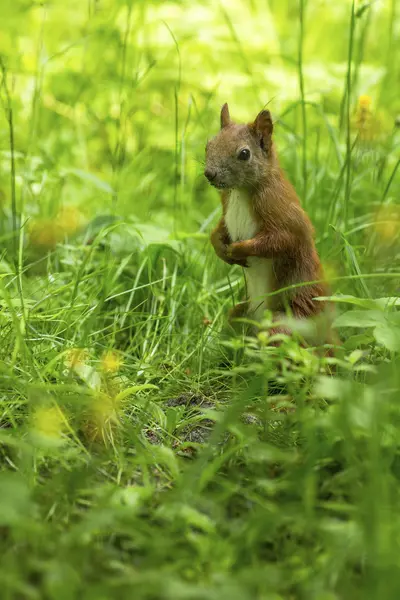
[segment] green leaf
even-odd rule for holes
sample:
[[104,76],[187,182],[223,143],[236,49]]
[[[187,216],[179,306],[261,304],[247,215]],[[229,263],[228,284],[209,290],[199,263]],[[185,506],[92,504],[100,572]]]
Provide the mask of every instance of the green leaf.
[[178,240],[192,239],[195,240],[208,240],[209,236],[209,234],[208,233],[198,232],[189,233],[181,232],[177,232],[175,237]]
[[393,324],[385,323],[377,325],[374,330],[374,336],[377,342],[392,352],[396,352],[400,351],[400,328],[393,326]]
[[73,168],[65,169],[64,173],[70,174],[74,175],[83,181],[87,182],[91,184],[98,189],[109,194],[114,194],[114,189],[106,182],[105,182],[93,174],[79,169]]
[[150,246],[165,246],[175,250],[179,249],[181,242],[172,238],[172,235],[170,231],[152,224],[141,223],[127,225],[113,232],[110,236],[110,244],[113,251],[117,253],[124,253],[137,251],[141,248],[146,248]]
[[167,468],[174,479],[178,478],[180,473],[178,462],[176,456],[173,451],[169,448],[165,446],[152,446],[151,452],[155,462]]
[[385,323],[386,321],[384,313],[378,310],[367,310],[363,311],[356,310],[352,311],[349,311],[343,314],[336,318],[335,323],[335,327],[357,327],[355,328],[373,327],[380,323]]
[[332,400],[337,399],[341,399],[344,397],[349,396],[352,390],[352,382],[337,378],[335,379],[331,377],[325,376],[320,376],[316,381],[314,388],[314,393],[319,397]]
[[348,360],[352,365],[354,365],[362,358],[364,354],[362,350],[356,349],[349,355]]
[[335,303],[343,303],[357,306],[362,307],[368,309],[384,309],[391,308],[396,306],[400,306],[400,297],[395,296],[393,297],[386,297],[371,299],[373,298],[361,298],[350,295],[335,295],[333,296],[326,296],[318,297],[314,300],[319,301],[327,301]]
[[400,297],[384,297],[376,299],[373,301],[380,307],[384,309],[389,308],[395,307],[396,306],[400,306]]
[[360,334],[353,335],[346,339],[343,344],[345,348],[350,350],[360,348],[358,346],[371,344],[374,340],[372,329],[367,331]]
[[151,389],[159,389],[156,385],[150,384],[141,384],[143,385],[138,385],[132,386],[122,391],[116,396],[115,400],[119,402],[124,400],[131,395],[135,394],[141,391]]

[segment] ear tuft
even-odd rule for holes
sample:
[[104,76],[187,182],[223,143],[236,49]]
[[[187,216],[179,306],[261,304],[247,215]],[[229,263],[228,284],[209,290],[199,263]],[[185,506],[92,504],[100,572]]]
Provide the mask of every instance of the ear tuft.
[[230,122],[230,117],[228,104],[226,102],[222,107],[220,117],[220,121],[221,129],[225,128],[225,127],[229,126]]
[[253,128],[256,134],[260,141],[262,148],[266,148],[270,143],[273,130],[273,126],[272,119],[270,111],[266,110],[262,110],[258,115],[254,121]]

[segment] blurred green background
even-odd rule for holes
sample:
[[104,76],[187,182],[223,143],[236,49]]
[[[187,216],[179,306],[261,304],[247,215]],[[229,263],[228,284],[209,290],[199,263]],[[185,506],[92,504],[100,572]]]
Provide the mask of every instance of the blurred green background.
[[[113,212],[171,226],[174,218],[188,232],[198,228],[216,204],[216,196],[207,189],[202,177],[205,140],[217,131],[220,105],[227,100],[236,120],[251,120],[267,102],[278,122],[277,136],[282,160],[299,192],[303,190],[301,97],[299,86],[299,2],[290,1],[209,3],[153,2],[17,2],[3,5],[1,51],[12,91],[18,170],[17,187],[24,190],[26,216],[51,216],[62,206],[77,206],[88,219],[101,212]],[[303,202],[324,222],[330,209],[340,162],[340,141],[335,130],[339,122],[344,129],[351,1],[332,2],[315,0],[304,3],[302,55],[307,118],[307,167],[309,183]],[[398,22],[395,0],[384,2],[356,2],[351,91],[351,117],[356,117],[358,96],[370,96],[371,109],[379,120],[379,135],[387,145],[373,145],[366,154],[370,161],[368,172],[370,185],[385,157],[398,111]],[[9,199],[8,136],[3,119],[1,186],[4,207]],[[370,189],[360,203],[381,200],[378,191]],[[393,155],[384,175],[388,175],[395,159]]]

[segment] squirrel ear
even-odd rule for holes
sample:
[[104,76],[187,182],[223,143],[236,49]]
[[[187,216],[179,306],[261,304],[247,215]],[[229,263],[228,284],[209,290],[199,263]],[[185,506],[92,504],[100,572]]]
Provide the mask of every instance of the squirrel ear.
[[270,111],[266,110],[262,110],[256,118],[252,127],[261,143],[261,147],[264,148],[269,145],[273,130],[273,125]]
[[230,119],[229,108],[227,103],[225,103],[222,107],[220,117],[220,121],[221,129],[225,128],[226,127],[230,124]]

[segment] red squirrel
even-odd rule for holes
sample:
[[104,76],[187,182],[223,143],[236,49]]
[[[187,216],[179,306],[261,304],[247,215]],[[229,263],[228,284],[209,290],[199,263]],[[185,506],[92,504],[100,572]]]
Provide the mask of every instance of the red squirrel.
[[[322,267],[314,244],[314,232],[311,222],[302,207],[293,187],[280,167],[272,136],[273,124],[269,110],[262,110],[251,124],[237,124],[231,121],[228,105],[224,104],[221,111],[221,128],[219,133],[207,143],[205,175],[211,185],[220,190],[223,214],[217,226],[211,233],[211,242],[218,257],[230,264],[237,264],[244,267],[247,290],[247,301],[236,306],[231,313],[231,317],[245,316],[260,321],[266,308],[273,312],[276,323],[288,310],[295,319],[313,318],[323,313],[327,303],[313,300],[315,297],[328,295],[328,287],[323,281]],[[326,344],[332,341],[330,326],[324,326],[324,334],[319,329],[319,341]],[[274,295],[269,294],[292,285],[312,281],[319,282],[290,289]],[[273,328],[272,333],[291,333],[287,326],[279,325]]]

